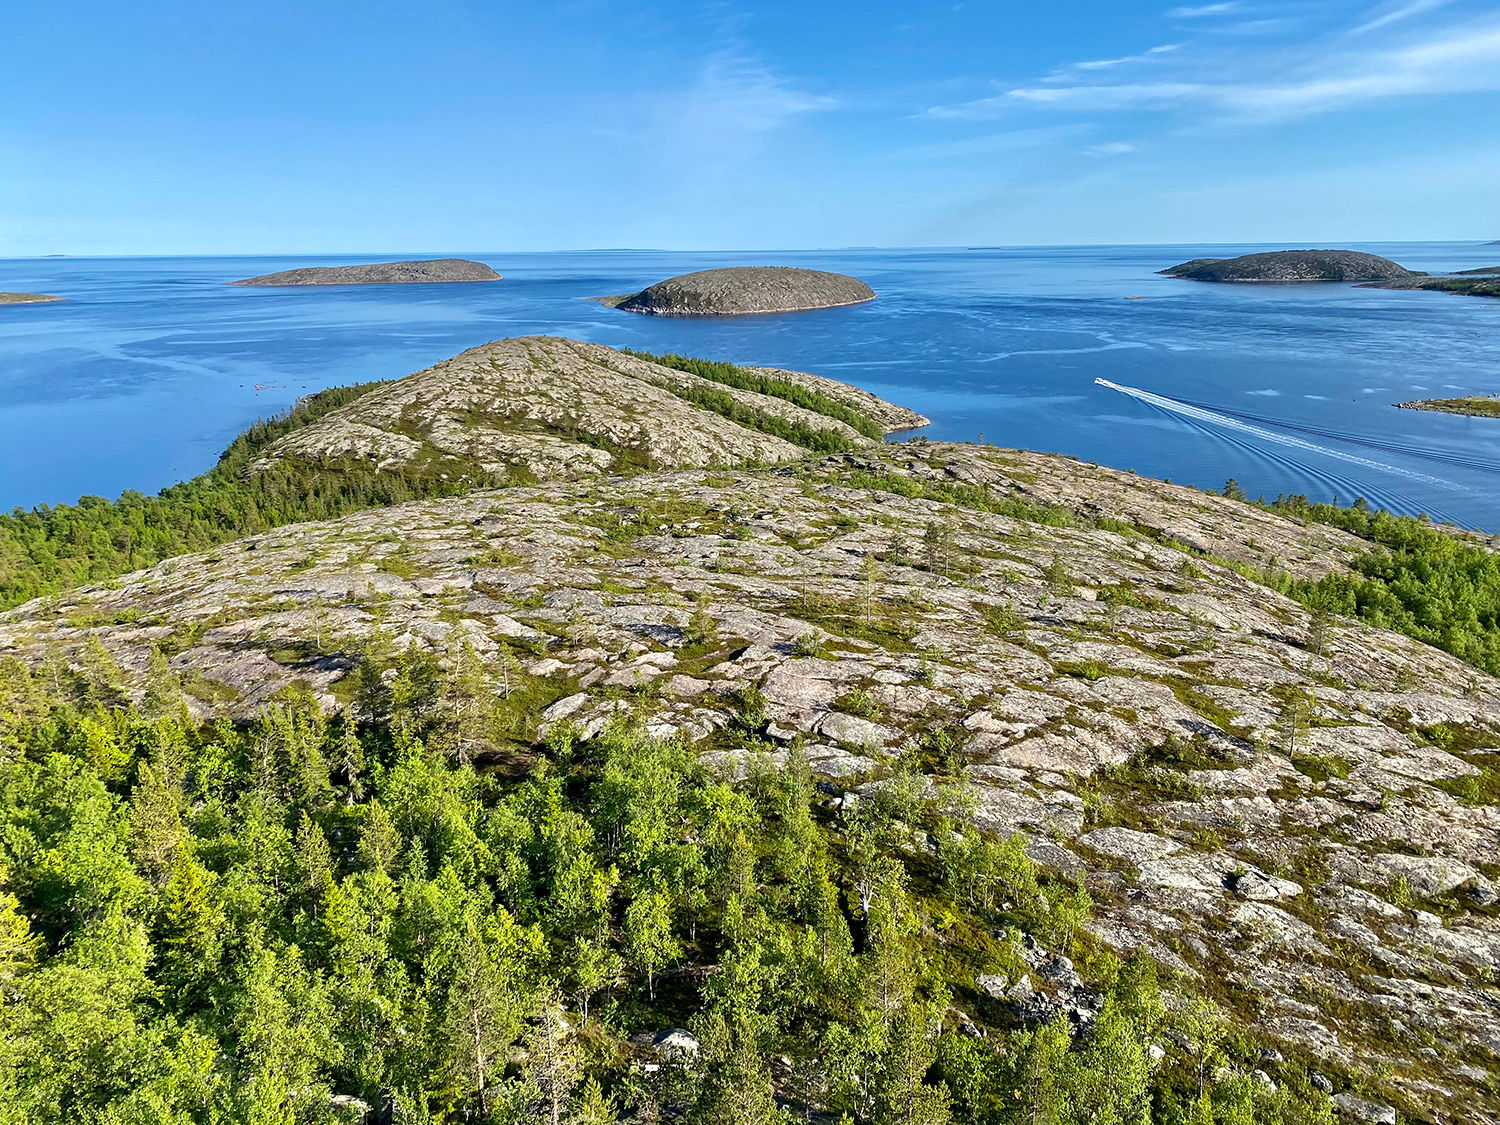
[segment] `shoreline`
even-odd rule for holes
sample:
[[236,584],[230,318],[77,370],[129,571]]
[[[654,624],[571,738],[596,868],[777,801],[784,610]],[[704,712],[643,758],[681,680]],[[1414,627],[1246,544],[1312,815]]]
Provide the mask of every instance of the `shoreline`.
[[1434,412],[1467,417],[1488,418],[1500,418],[1500,397],[1482,396],[1469,396],[1465,398],[1417,400],[1392,404],[1395,408],[1427,412]]

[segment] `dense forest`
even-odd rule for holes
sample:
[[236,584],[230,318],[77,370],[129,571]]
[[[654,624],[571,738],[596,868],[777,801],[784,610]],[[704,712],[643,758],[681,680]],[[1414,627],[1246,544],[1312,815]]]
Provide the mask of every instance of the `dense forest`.
[[1263,576],[1263,580],[1314,609],[1351,617],[1407,635],[1444,650],[1493,675],[1500,675],[1500,555],[1468,538],[1424,520],[1373,510],[1362,500],[1349,507],[1310,502],[1303,496],[1283,496],[1270,506],[1273,510],[1305,520],[1335,526],[1376,545],[1355,559],[1352,573],[1332,575],[1316,581],[1298,580],[1286,575]]
[[[737,696],[737,724],[724,738],[746,751],[747,775],[736,785],[705,771],[682,742],[651,740],[631,714],[589,741],[562,725],[527,750],[496,736],[525,683],[497,691],[472,649],[437,656],[375,643],[362,664],[354,707],[345,719],[325,720],[307,694],[285,693],[249,725],[193,725],[165,660],[156,659],[144,701],[124,704],[119,670],[96,644],[72,670],[56,660],[33,672],[14,659],[0,665],[0,1120],[6,1123],[353,1122],[365,1115],[398,1122],[791,1122],[1253,1125],[1329,1121],[1330,1103],[1295,1060],[1283,1059],[1187,982],[1159,982],[1151,961],[1113,958],[1087,932],[1091,898],[1081,885],[1043,875],[1016,840],[992,839],[967,826],[957,791],[904,772],[862,801],[815,784],[799,754],[772,770],[756,693]],[[1081,977],[1088,1001],[1050,1008],[1041,992],[988,993],[975,982],[986,973],[1013,982]]]

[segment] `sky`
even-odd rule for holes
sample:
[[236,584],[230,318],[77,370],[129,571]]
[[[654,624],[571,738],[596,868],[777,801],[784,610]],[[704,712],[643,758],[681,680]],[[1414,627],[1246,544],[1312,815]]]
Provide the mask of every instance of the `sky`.
[[1151,243],[1299,243],[1500,238],[1500,0],[1207,0],[1180,5],[1124,0],[654,2],[461,0],[70,0],[12,6],[0,28],[0,255],[330,253],[620,248],[723,249]]

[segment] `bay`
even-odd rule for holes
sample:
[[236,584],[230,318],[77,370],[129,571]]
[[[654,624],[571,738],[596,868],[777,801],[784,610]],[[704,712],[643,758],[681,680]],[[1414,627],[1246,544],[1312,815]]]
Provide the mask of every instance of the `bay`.
[[[381,253],[348,257],[53,258],[0,261],[0,289],[66,295],[63,304],[0,307],[0,509],[156,489],[206,470],[238,431],[322,387],[401,376],[485,341],[515,335],[562,334],[606,344],[813,371],[865,387],[930,416],[926,436],[1059,452],[1148,475],[1215,489],[1233,476],[1252,496],[1296,492],[1320,499],[1365,497],[1380,506],[1500,532],[1500,421],[1397,410],[1390,404],[1408,399],[1500,392],[1500,301],[1339,285],[1209,285],[1160,277],[1154,271],[1187,259],[1270,249],[1251,246],[872,249],[765,254],[640,251]],[[706,320],[646,318],[605,308],[588,297],[632,291],[679,272],[730,264],[787,264],[847,272],[868,281],[881,296],[866,305],[799,314]],[[486,284],[274,289],[229,287],[227,281],[286,268],[432,256],[465,256],[492,264],[505,280]],[[1430,271],[1500,265],[1497,248],[1464,243],[1354,245]],[[1094,382],[1098,379],[1164,397],[1146,400]]]

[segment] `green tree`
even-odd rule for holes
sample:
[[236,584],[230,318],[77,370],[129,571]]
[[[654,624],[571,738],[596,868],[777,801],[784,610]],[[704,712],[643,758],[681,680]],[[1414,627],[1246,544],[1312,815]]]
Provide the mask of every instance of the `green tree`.
[[649,999],[654,1000],[654,983],[657,973],[682,952],[674,934],[671,902],[668,895],[656,889],[647,888],[635,893],[627,907],[625,919],[626,949],[632,965],[647,978]]

